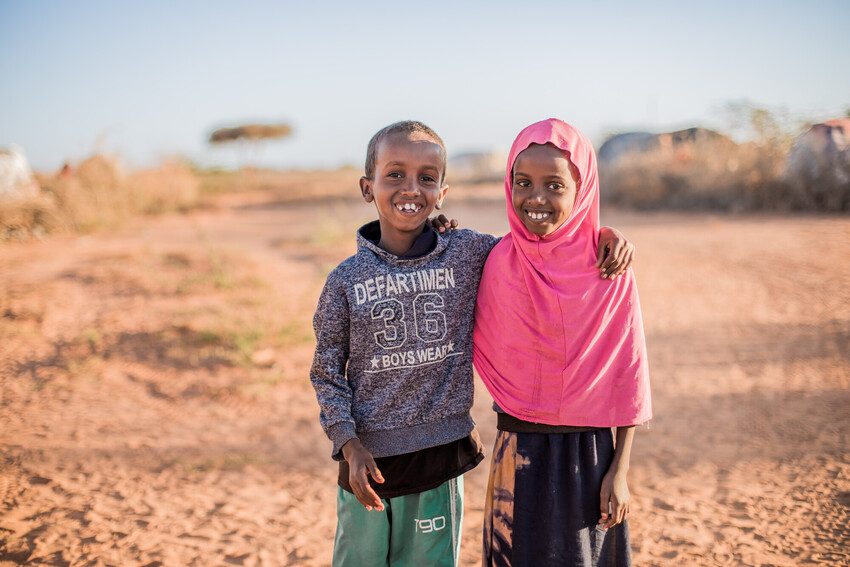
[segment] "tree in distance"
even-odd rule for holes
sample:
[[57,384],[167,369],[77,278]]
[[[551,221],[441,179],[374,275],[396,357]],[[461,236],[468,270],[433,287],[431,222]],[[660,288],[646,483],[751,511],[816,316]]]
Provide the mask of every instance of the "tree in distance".
[[257,150],[262,142],[287,138],[291,136],[293,132],[292,126],[284,123],[272,124],[253,123],[216,129],[209,135],[208,142],[215,147],[236,142],[240,150],[239,163],[243,162],[245,148],[251,146]]

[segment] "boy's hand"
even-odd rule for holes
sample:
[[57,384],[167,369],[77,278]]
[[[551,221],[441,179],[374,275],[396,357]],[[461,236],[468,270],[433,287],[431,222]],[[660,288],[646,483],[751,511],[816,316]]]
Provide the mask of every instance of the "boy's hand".
[[449,220],[444,214],[441,214],[436,217],[428,220],[432,227],[440,233],[444,233],[448,230],[456,229],[458,225],[458,221],[454,219]]
[[626,240],[625,236],[615,229],[608,227],[600,228],[597,253],[598,259],[596,267],[600,269],[602,279],[613,279],[625,272],[632,264],[635,252],[635,246]]
[[618,469],[612,469],[608,471],[603,479],[600,495],[600,520],[597,522],[606,529],[610,528],[624,521],[629,511],[630,501],[630,494],[627,482],[626,472]]
[[349,465],[349,482],[356,497],[364,506],[368,510],[384,511],[384,507],[380,499],[369,483],[368,478],[369,474],[377,483],[383,483],[384,479],[376,464],[374,459],[370,452],[360,443],[359,439],[355,438],[345,443],[342,448],[343,455]]

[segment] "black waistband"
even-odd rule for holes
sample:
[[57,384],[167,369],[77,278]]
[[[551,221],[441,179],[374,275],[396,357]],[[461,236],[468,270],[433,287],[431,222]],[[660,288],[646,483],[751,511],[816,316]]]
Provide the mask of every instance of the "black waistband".
[[526,421],[520,419],[503,412],[497,412],[497,428],[502,431],[521,433],[571,433],[589,431],[600,429],[596,427],[560,425],[556,426]]
[[[464,438],[446,444],[396,456],[374,458],[386,481],[380,485],[369,479],[370,484],[380,498],[389,498],[422,492],[433,488],[472,469],[484,459],[483,448],[476,429]],[[339,463],[338,485],[348,492],[353,492],[349,482],[349,464],[344,460]]]

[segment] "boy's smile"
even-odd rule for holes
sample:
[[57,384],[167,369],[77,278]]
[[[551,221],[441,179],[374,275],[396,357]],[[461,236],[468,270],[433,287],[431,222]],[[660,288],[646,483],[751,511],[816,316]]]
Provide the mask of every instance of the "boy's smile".
[[518,155],[513,167],[512,192],[512,204],[515,211],[528,230],[539,236],[544,236],[557,230],[569,217],[574,205],[577,189],[573,167],[562,150],[550,144],[543,145],[533,144]]
[[396,204],[397,209],[404,214],[414,215],[422,209],[422,205],[412,202],[401,202]]
[[422,231],[425,223],[437,204],[442,201],[448,188],[443,182],[445,164],[441,146],[426,134],[417,132],[411,134],[401,133],[389,135],[380,142],[377,151],[374,178],[370,179],[364,176],[360,180],[361,191],[366,201],[375,203],[378,212],[381,229],[381,247],[397,255],[403,255]]

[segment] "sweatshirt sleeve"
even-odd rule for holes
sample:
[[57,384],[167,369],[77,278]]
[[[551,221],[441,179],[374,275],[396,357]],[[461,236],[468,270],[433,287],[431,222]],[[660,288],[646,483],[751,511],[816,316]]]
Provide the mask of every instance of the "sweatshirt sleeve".
[[345,292],[336,274],[332,272],[323,289],[313,321],[317,344],[310,374],[311,381],[316,393],[320,409],[320,424],[333,443],[333,459],[341,460],[340,448],[349,440],[356,437],[354,420],[351,413],[352,390],[346,376],[346,368],[349,356],[349,306]]
[[467,231],[468,237],[471,241],[471,250],[474,250],[477,262],[483,265],[492,249],[502,238],[490,234],[477,232],[479,231],[468,229]]

